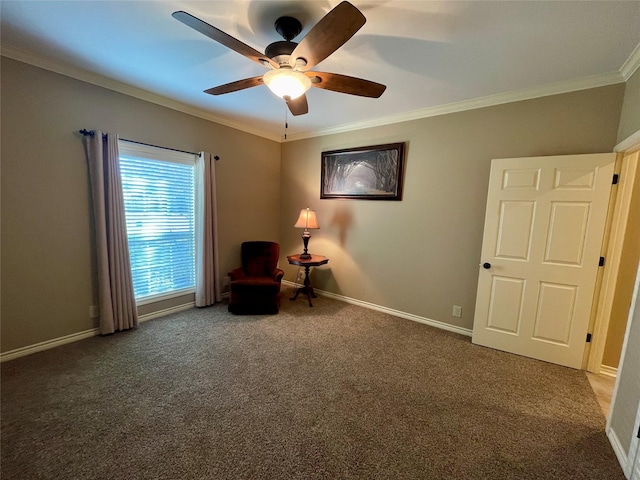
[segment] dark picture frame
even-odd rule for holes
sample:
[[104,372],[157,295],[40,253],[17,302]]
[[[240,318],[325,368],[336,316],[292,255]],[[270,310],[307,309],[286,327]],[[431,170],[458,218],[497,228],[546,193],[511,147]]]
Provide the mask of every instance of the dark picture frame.
[[382,200],[402,200],[405,143],[388,144],[322,152],[321,163],[321,188],[320,199],[326,199],[338,198],[347,199]]

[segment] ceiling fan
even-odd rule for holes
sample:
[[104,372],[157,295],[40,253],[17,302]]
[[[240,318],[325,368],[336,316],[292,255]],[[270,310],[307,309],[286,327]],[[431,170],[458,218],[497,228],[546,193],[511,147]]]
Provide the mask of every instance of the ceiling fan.
[[226,33],[184,11],[176,11],[171,15],[177,20],[270,70],[263,75],[236,81],[205,90],[208,94],[219,95],[265,84],[277,95],[285,100],[289,109],[294,116],[308,113],[308,105],[305,93],[310,87],[315,87],[347,94],[375,98],[379,98],[387,87],[375,82],[339,74],[311,71],[313,67],[325,59],[350,39],[366,22],[364,15],[355,7],[347,1],[343,1],[323,17],[307,34],[299,43],[290,41],[302,31],[302,25],[298,20],[288,16],[279,17],[275,23],[275,29],[285,40],[269,44],[263,54]]

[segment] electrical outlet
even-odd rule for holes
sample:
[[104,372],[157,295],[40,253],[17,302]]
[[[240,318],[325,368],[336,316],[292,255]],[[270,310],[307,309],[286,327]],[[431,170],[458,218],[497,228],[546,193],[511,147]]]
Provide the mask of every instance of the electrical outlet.
[[93,305],[89,307],[89,317],[92,318],[98,318],[100,315],[100,309],[98,305]]
[[454,305],[453,307],[452,316],[457,317],[462,317],[462,307],[460,306]]
[[297,277],[297,281],[303,281],[304,279],[304,273],[303,271],[299,269]]
[[230,284],[230,277],[228,276],[224,276],[223,279],[223,286],[228,287]]

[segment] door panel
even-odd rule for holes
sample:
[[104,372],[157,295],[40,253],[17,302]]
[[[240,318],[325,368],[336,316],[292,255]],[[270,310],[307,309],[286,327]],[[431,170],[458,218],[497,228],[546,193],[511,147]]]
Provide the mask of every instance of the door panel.
[[582,155],[492,160],[481,262],[492,264],[489,269],[480,268],[473,336],[474,343],[580,369],[586,339],[611,185],[615,154]]
[[507,333],[518,334],[521,321],[522,309],[522,302],[524,287],[524,279],[509,278],[494,276],[492,284],[490,305],[487,323],[487,328]]
[[590,215],[590,203],[551,202],[551,217],[548,227],[548,237],[544,259],[544,263],[549,263],[582,266],[585,237]]
[[512,170],[508,169],[504,169],[503,180],[503,189],[507,190],[510,189],[538,189],[539,185],[540,169],[536,168],[530,169],[522,168],[524,169],[516,169]]
[[537,310],[532,339],[537,340],[555,343],[561,345],[568,345],[570,332],[573,319],[573,314],[575,307],[576,294],[577,287],[570,285],[562,285],[545,282],[541,282],[540,287]]
[[517,260],[528,260],[529,254],[529,250],[535,210],[535,202],[518,202],[508,201],[506,202],[501,202],[498,236],[495,256]]

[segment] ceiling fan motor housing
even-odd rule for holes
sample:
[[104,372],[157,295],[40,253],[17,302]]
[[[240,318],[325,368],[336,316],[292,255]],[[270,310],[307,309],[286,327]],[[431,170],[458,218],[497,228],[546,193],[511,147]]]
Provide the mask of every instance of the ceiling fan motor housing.
[[280,41],[269,44],[265,50],[265,55],[280,64],[284,63],[288,63],[288,60],[291,54],[297,45],[297,43],[289,41]]

